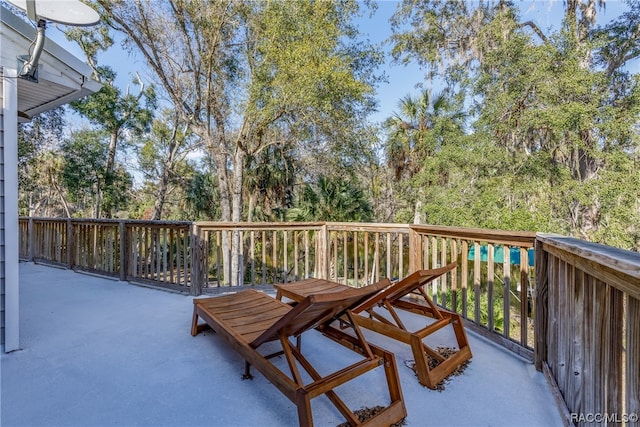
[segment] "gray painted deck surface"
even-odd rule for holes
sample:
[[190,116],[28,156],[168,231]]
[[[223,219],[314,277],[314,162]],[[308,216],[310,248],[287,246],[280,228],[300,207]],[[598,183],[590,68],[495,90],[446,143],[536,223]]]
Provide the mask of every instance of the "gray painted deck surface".
[[[209,331],[191,338],[192,297],[140,287],[125,283],[23,262],[20,266],[21,351],[1,355],[1,426],[296,426],[296,408],[258,373],[251,382],[241,380],[244,363],[219,337]],[[542,375],[523,360],[471,333],[469,339],[474,357],[463,375],[451,378],[441,393],[422,387],[406,364],[412,359],[410,349],[378,335],[368,334],[370,340],[396,353],[408,414],[406,426],[551,426],[562,425],[553,397]],[[382,371],[375,370],[373,375],[337,390],[353,408],[385,403]],[[303,338],[303,351],[314,353],[317,366],[329,369],[342,367],[352,355],[314,331]],[[312,401],[315,426],[335,426],[343,420],[323,397]],[[450,337],[444,335],[437,339],[444,345]],[[281,356],[275,363],[284,364]]]

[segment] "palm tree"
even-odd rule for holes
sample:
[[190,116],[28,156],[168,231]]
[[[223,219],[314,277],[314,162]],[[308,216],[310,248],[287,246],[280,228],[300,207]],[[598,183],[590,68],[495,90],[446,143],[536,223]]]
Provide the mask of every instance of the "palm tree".
[[248,221],[262,220],[266,221],[283,220],[284,211],[290,206],[295,181],[296,163],[288,143],[269,146],[256,155],[250,156],[247,160],[247,169],[245,173],[245,187],[248,194],[249,203],[247,217]]
[[[385,150],[388,167],[393,171],[395,181],[408,183],[410,179],[423,170],[428,161],[446,144],[446,137],[451,130],[462,133],[464,124],[464,114],[457,109],[446,91],[432,96],[430,90],[425,89],[417,96],[406,95],[398,104],[400,112],[387,119],[383,125],[388,133]],[[413,195],[411,202],[414,206],[414,222],[421,222],[419,214],[422,190],[419,186],[417,190],[409,193]]]
[[294,208],[288,210],[287,219],[291,221],[322,221],[337,222],[350,221],[365,222],[371,220],[373,212],[372,206],[363,191],[353,182],[338,177],[330,178],[321,175],[315,185],[305,185]]

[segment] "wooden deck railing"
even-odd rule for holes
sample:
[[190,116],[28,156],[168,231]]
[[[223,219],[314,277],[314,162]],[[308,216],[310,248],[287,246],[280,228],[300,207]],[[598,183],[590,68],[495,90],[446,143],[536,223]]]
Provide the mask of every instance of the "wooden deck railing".
[[[202,243],[203,262],[198,275],[200,282],[198,286],[205,292],[209,289],[233,284],[240,285],[261,285],[286,282],[311,277],[328,278],[352,286],[364,286],[385,277],[399,278],[408,273],[409,253],[408,226],[391,224],[333,223],[229,223],[201,222],[194,225],[194,232]],[[237,271],[233,271],[231,258],[235,255],[239,258]],[[225,238],[229,243],[224,245]]]
[[536,239],[536,258],[537,294],[535,363],[538,370],[543,370],[551,383],[557,386],[566,407],[565,416],[569,424],[584,425],[639,425],[637,417],[640,413],[640,254],[565,237],[540,234]]
[[[363,286],[387,277],[394,279],[402,278],[415,269],[435,267],[457,259],[460,268],[431,286],[432,298],[445,308],[459,312],[482,332],[528,357],[533,358],[532,296],[533,288],[529,275],[528,249],[533,247],[535,234],[441,227],[412,226],[404,224],[320,223],[280,223],[158,222],[148,221],[24,218],[20,220],[21,240],[21,257],[141,282],[179,289],[198,295],[231,285],[252,286],[291,281],[309,277],[327,278],[352,286]],[[510,255],[515,249],[517,258]]]
[[24,260],[33,260],[119,278],[121,280],[132,280],[182,290],[189,289],[190,281],[190,244],[191,222],[185,222],[77,219],[19,218],[20,240],[19,257]]
[[414,225],[410,227],[411,270],[439,267],[453,261],[458,261],[458,268],[450,274],[433,282],[430,287],[430,295],[435,302],[443,307],[461,314],[476,331],[529,359],[533,359],[534,335],[533,321],[535,286],[531,276],[535,233]]
[[[317,236],[324,231],[323,223],[240,223],[200,222],[194,224],[194,234],[198,240],[200,264],[194,266],[198,270],[194,275],[194,284],[198,289],[198,293],[225,286],[241,286],[270,285],[304,278],[320,276],[319,270],[321,263],[319,259],[321,252],[318,247],[321,241]],[[236,256],[237,270],[233,271],[232,257]]]

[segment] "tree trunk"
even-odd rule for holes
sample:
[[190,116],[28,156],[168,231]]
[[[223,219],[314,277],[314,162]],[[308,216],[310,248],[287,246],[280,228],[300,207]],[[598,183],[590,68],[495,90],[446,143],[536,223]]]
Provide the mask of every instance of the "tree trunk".
[[249,195],[248,205],[247,220],[249,222],[253,222],[254,220],[255,207],[257,202],[257,198],[258,196],[256,192],[257,191],[252,191]]
[[414,210],[414,218],[413,223],[416,224],[420,224],[423,222],[422,219],[421,206],[422,208],[422,201],[420,200],[416,200]]
[[165,202],[169,179],[169,174],[168,169],[165,168],[161,177],[156,194],[156,199],[154,205],[154,210],[152,220],[160,220],[161,218],[163,207]]
[[169,186],[170,176],[173,170],[178,149],[177,136],[177,124],[176,122],[169,145],[169,156],[163,163],[163,168],[162,173],[156,194],[156,200],[154,206],[153,220],[161,220],[162,212]]
[[[231,222],[231,201],[228,176],[227,163],[228,158],[223,134],[214,138],[218,141],[210,145],[214,162],[216,166],[219,186],[220,197],[221,221],[226,222]],[[231,283],[232,270],[230,270],[231,264],[231,241],[228,233],[222,231],[222,239],[221,243],[222,247],[222,281],[225,286],[229,286]],[[195,129],[196,133],[201,135],[206,134],[202,129]]]
[[[238,224],[242,219],[242,187],[244,171],[245,154],[239,147],[235,152],[233,168],[232,203],[232,221]],[[232,286],[243,284],[242,272],[240,268],[243,263],[241,259],[243,253],[240,238],[240,233],[237,231],[233,231],[232,236],[233,241],[232,244]]]
[[107,175],[108,174],[112,173],[114,168],[115,158],[117,146],[119,129],[115,129],[112,133],[111,132],[106,164],[105,167]]

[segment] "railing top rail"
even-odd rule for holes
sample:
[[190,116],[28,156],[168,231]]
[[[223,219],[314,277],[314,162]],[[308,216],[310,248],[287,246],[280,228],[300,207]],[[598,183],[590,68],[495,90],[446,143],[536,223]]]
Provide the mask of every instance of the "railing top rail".
[[493,243],[525,247],[533,247],[535,242],[536,236],[536,232],[495,230],[487,229],[467,228],[443,226],[425,225],[411,225],[408,227],[418,233],[427,234],[442,237],[451,237]]
[[150,226],[154,225],[177,226],[188,226],[193,223],[190,221],[175,221],[153,220],[122,219],[94,218],[61,218],[39,217],[20,217],[19,220],[27,220],[31,219],[35,221],[52,222],[60,222],[69,220],[75,223],[85,223],[108,224],[118,224],[124,222],[128,224],[133,224],[140,225],[145,224]]
[[613,286],[629,294],[635,298],[640,299],[640,253],[581,240],[574,238],[550,234],[538,233],[537,240],[542,243],[544,250],[560,257],[596,278]]
[[281,222],[277,223],[265,222],[226,222],[200,221],[193,224],[201,230],[236,230],[240,231],[273,230],[293,229],[300,230],[317,230],[326,224],[323,222]]
[[369,223],[362,223],[340,222],[326,222],[327,229],[331,231],[348,231],[389,232],[409,233],[409,224],[401,224]]
[[223,229],[234,230],[271,230],[294,229],[300,230],[305,229],[319,229],[325,225],[329,231],[366,231],[373,232],[377,231],[384,232],[395,232],[408,233],[410,227],[406,224],[361,223],[349,222],[281,222],[277,223],[259,222],[218,222],[205,221],[194,223],[200,230],[213,229],[219,230]]

